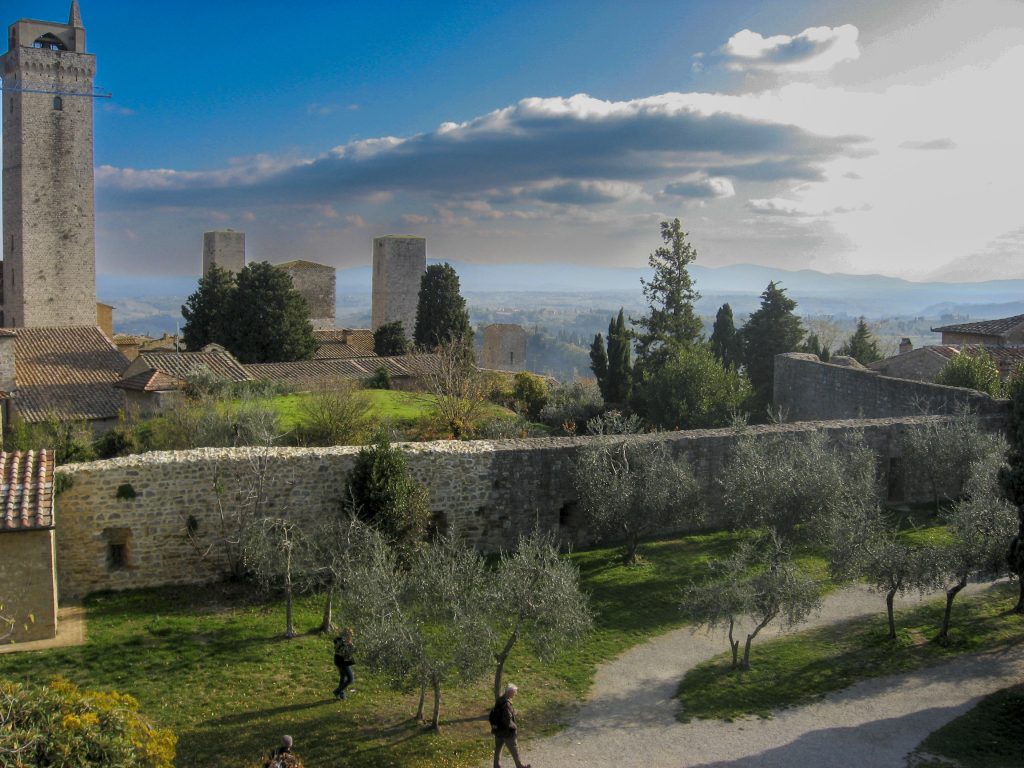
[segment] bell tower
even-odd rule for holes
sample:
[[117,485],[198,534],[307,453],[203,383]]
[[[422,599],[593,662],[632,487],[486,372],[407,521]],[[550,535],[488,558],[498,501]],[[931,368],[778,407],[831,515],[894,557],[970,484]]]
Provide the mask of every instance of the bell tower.
[[0,59],[0,76],[3,82],[3,218],[2,247],[3,327],[93,326],[97,324],[93,150],[93,108],[95,57],[86,52],[86,40],[78,0],[72,0],[68,24],[22,19],[9,26],[7,53]]

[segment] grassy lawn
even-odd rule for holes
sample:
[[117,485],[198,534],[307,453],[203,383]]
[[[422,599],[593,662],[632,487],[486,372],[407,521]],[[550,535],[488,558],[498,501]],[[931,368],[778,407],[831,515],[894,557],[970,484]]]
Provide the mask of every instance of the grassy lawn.
[[[182,587],[93,596],[87,601],[88,643],[82,647],[0,656],[0,677],[39,683],[59,674],[86,688],[122,690],[139,698],[143,712],[179,735],[177,766],[251,766],[261,751],[289,732],[309,766],[381,767],[474,766],[484,759],[491,745],[486,713],[490,706],[489,681],[445,692],[441,734],[426,732],[411,720],[417,696],[389,691],[383,680],[357,665],[355,691],[345,702],[335,702],[329,694],[336,682],[329,639],[311,633],[319,621],[320,603],[312,598],[299,601],[295,622],[302,636],[288,642],[279,637],[284,625],[282,604],[254,598],[238,586]],[[717,533],[646,543],[641,565],[622,567],[614,550],[600,549],[573,554],[597,615],[595,632],[582,647],[571,650],[555,663],[543,664],[519,647],[509,661],[506,678],[522,685],[517,705],[524,734],[535,737],[558,729],[590,683],[598,663],[651,636],[682,624],[676,590],[683,579],[702,574],[705,560],[728,553],[737,541],[733,534]]]
[[985,698],[973,709],[929,735],[912,755],[908,763],[916,768],[949,768],[954,765],[963,768],[1024,768],[1024,685],[1016,685],[1002,690]]
[[935,664],[962,653],[1003,648],[1021,642],[1022,617],[1009,611],[1016,599],[1016,585],[999,584],[976,596],[959,598],[954,605],[949,645],[942,645],[933,641],[941,622],[944,600],[940,598],[909,610],[897,610],[898,640],[888,641],[883,596],[878,597],[878,615],[763,642],[754,641],[751,654],[751,670],[741,673],[731,670],[727,652],[694,668],[681,682],[678,696],[684,704],[680,719],[699,718],[729,719],[746,716],[769,717],[773,710],[806,704],[868,678],[908,672]]
[[[430,393],[368,389],[359,391],[369,400],[370,406],[366,419],[373,425],[387,424],[402,430],[421,430],[433,417],[436,398]],[[311,395],[300,393],[277,396],[269,401],[279,414],[282,426],[285,430],[294,428],[302,419],[301,402]],[[474,421],[479,424],[501,418],[514,418],[513,412],[496,404],[484,403]]]

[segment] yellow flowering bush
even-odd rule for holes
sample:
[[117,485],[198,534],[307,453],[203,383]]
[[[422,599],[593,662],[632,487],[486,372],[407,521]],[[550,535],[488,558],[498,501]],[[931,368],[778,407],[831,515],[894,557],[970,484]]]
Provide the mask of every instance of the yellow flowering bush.
[[172,768],[177,737],[169,730],[156,727],[138,711],[138,702],[130,696],[115,692],[83,691],[66,680],[57,677],[47,686],[39,688],[0,680],[0,768],[75,768],[86,765],[113,766],[120,768]]

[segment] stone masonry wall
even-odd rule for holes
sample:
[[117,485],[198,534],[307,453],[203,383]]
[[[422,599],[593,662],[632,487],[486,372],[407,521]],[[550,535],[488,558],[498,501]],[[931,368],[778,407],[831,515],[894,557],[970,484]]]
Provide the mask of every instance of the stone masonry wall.
[[385,236],[373,238],[371,330],[376,330],[382,325],[400,320],[407,336],[411,341],[414,332],[420,285],[426,266],[426,241],[424,237],[410,236]]
[[775,357],[774,393],[773,403],[787,421],[804,421],[826,419],[878,419],[916,414],[949,415],[967,408],[982,417],[989,417],[997,422],[1008,418],[1009,401],[996,399],[973,390],[883,376],[872,371],[822,363],[815,355],[791,353]]
[[[311,520],[337,510],[357,447],[326,448],[214,449],[154,453],[58,468],[57,472],[64,489],[57,498],[59,583],[62,599],[77,598],[98,589],[118,589],[208,581],[224,572],[226,561],[215,540],[219,525],[217,485],[224,489],[221,498],[230,505],[253,484],[253,465],[267,458],[265,513]],[[415,478],[428,488],[431,507],[440,526],[456,526],[480,551],[493,552],[513,546],[518,536],[536,527],[557,532],[566,542],[588,544],[591,538],[582,524],[571,474],[576,452],[588,441],[607,438],[550,438],[526,440],[414,443],[401,445]],[[701,486],[707,526],[723,522],[718,485],[739,434],[733,429],[659,433],[642,439],[668,441],[675,454],[687,457]],[[750,433],[763,440],[777,436],[798,440],[810,430],[823,429],[835,440],[860,430],[879,457],[880,488],[890,487],[889,469],[898,465],[900,433],[923,425],[925,418],[770,425],[750,428]],[[901,484],[904,500],[930,498],[929,491],[910,480]],[[185,535],[191,517],[202,548],[211,547],[209,558],[203,559]],[[126,555],[125,568],[112,568],[110,546],[115,542]]]
[[3,246],[4,324],[8,326],[96,326],[93,154],[93,116],[92,81],[95,71],[95,59],[91,54],[18,46],[2,58],[2,73],[5,85],[23,80],[63,94],[3,91]]
[[336,272],[333,267],[302,262],[297,266],[292,267],[284,266],[280,268],[291,277],[295,289],[302,295],[306,302],[310,321],[314,329],[331,329],[335,328],[336,302]]
[[[56,633],[57,609],[56,586],[54,582],[54,535],[52,529],[23,531],[8,531],[0,533],[0,603],[3,607],[2,614],[16,620],[12,642],[21,642],[54,637]],[[35,620],[29,621],[30,614]],[[6,630],[5,624],[0,630]]]

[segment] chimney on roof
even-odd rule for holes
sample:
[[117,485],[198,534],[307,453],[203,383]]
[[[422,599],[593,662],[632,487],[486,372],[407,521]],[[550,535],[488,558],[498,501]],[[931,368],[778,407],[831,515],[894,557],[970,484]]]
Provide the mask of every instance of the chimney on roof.
[[903,337],[899,345],[899,354],[901,355],[909,352],[913,350],[913,346],[911,340],[907,337]]

